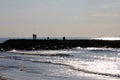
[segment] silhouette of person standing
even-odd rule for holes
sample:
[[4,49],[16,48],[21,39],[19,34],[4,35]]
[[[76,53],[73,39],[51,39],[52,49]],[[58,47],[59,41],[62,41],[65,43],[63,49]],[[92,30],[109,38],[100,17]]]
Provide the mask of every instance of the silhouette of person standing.
[[33,40],[36,40],[37,36],[36,34],[31,35],[33,36]]
[[34,37],[36,41],[37,38],[37,35],[35,33]]
[[63,40],[66,40],[65,36],[64,35]]

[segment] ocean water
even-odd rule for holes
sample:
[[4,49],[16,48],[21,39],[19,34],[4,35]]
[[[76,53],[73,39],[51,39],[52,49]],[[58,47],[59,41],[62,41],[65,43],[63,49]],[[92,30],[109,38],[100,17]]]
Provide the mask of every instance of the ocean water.
[[20,50],[22,51],[14,50],[4,52],[0,52],[0,75],[8,78],[14,80],[120,80],[120,49],[118,48],[97,48],[93,47],[89,48],[83,48],[77,47],[72,49],[56,50],[40,50],[26,51]]
[[10,38],[0,38],[0,43],[3,43],[5,41],[9,39]]

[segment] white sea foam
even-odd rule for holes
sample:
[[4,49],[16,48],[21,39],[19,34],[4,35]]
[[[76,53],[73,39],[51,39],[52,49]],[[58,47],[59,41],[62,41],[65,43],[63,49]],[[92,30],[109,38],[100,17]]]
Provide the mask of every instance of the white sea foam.
[[42,54],[46,54],[50,55],[55,54],[64,54],[77,53],[81,53],[77,51],[65,50],[41,50],[29,51],[15,50],[15,49],[8,52],[20,54],[26,54],[35,55],[39,54],[37,55]]
[[85,48],[88,50],[95,50],[108,51],[117,51],[119,49],[111,48],[102,48],[90,47]]

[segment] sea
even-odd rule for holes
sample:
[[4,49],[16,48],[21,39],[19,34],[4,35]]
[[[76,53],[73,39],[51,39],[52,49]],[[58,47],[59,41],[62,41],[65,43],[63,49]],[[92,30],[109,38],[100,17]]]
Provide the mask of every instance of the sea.
[[29,51],[23,50],[13,50],[2,52],[0,52],[0,76],[6,77],[9,80],[120,80],[120,48],[100,48],[92,47],[82,48],[78,46],[79,47],[77,47],[70,49],[52,50],[33,50]]

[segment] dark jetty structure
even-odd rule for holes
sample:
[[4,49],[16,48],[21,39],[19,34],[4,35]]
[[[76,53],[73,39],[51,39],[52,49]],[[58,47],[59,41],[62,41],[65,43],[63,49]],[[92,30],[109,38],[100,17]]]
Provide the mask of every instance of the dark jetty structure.
[[32,39],[10,39],[0,44],[0,51],[6,51],[14,49],[19,50],[46,50],[61,49],[68,49],[78,47],[86,48],[87,47],[99,47],[114,48],[120,48],[120,40],[104,40],[88,39],[73,39],[69,40],[71,39],[66,40],[65,37],[63,40],[53,39],[34,39],[36,40]]

